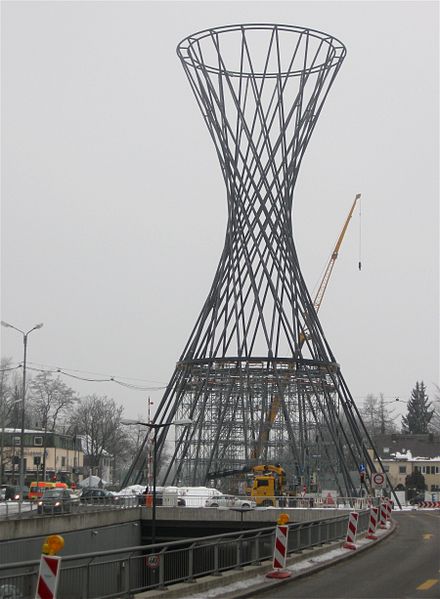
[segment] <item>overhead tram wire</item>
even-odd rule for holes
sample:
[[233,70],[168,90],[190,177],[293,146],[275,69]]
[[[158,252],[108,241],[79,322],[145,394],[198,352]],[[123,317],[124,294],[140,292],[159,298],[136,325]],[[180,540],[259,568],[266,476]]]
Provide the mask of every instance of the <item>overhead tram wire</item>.
[[[135,385],[118,379],[109,375],[102,375],[108,378],[96,378],[82,377],[68,372],[64,369],[55,367],[49,368],[39,368],[28,366],[27,369],[36,372],[43,372],[53,374],[63,375],[74,379],[89,382],[104,383],[108,382],[117,384],[128,389],[142,391],[151,391],[162,390],[166,388],[166,386],[145,386]],[[0,369],[0,372],[15,370],[22,368],[22,364],[21,363],[14,367],[9,367],[4,369]],[[144,380],[142,379],[130,379],[133,380]],[[80,371],[71,371],[74,372],[82,372]]]
[[[109,375],[105,373],[68,368],[62,367],[57,366],[59,365],[51,364],[51,365],[40,363],[30,361],[29,363],[35,366],[41,366],[47,368],[56,368],[56,369],[60,368],[63,370],[71,372],[92,375],[109,377],[113,376],[115,379],[114,375]],[[157,383],[161,385],[163,384],[162,381],[156,381],[133,377],[129,377],[118,375],[117,374],[116,378],[121,379],[125,379],[135,381],[140,381],[146,383]]]

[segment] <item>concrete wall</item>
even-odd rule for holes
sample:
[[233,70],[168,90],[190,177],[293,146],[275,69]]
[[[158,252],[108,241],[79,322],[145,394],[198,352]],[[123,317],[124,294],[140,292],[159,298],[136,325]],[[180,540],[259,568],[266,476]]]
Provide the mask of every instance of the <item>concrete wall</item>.
[[[101,511],[60,516],[49,516],[26,518],[19,520],[0,521],[0,563],[4,564],[39,559],[42,545],[47,536],[51,534],[61,534],[65,541],[65,546],[60,555],[71,555],[136,546],[150,541],[148,529],[151,522],[152,510],[148,507],[134,509]],[[240,530],[242,522],[256,528],[275,525],[280,513],[288,513],[291,522],[304,522],[346,515],[350,510],[318,509],[274,508],[252,510],[242,513],[231,510],[224,510],[213,508],[161,507],[157,507],[157,525],[158,539],[163,535],[168,540],[217,534],[234,530]]]
[[[242,513],[234,510],[214,508],[168,507],[157,507],[157,521],[176,521],[199,522],[241,522],[241,521],[261,524],[261,527],[275,525],[280,514],[287,513],[291,522],[303,522],[331,518],[348,514],[352,510],[348,509],[316,508],[317,509],[298,508],[264,508],[246,511]],[[152,508],[141,508],[141,520],[151,520]]]
[[116,510],[86,514],[77,514],[62,516],[52,516],[5,521],[0,521],[0,564],[4,564],[39,559],[44,540],[51,534],[59,534],[63,536],[65,541],[65,546],[60,555],[72,555],[135,546],[141,544],[141,530],[138,508],[129,510]]

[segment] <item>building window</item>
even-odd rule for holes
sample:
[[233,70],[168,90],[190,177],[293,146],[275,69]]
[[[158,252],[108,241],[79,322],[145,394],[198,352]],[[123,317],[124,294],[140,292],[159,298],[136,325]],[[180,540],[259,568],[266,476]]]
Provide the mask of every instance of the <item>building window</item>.
[[66,465],[66,460],[65,456],[62,456],[61,461],[61,467],[65,467]]
[[43,444],[43,437],[41,436],[34,436],[34,445],[37,446],[42,446]]
[[422,474],[426,474],[426,466],[422,466],[421,468],[421,472]]
[[415,466],[414,468],[414,472],[416,473],[420,473],[420,468],[419,466]]
[[14,438],[13,436],[13,444],[16,446],[20,446],[20,437],[15,436]]
[[435,474],[439,474],[439,468],[437,465],[435,468]]
[[389,472],[389,465],[384,464],[383,467],[385,472]]
[[399,466],[399,474],[406,474],[406,466]]

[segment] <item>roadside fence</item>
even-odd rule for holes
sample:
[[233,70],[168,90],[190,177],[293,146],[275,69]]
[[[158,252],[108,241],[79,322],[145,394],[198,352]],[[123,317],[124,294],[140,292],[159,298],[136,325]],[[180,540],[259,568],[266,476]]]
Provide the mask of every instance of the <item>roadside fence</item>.
[[36,517],[39,515],[64,515],[74,513],[81,513],[95,511],[100,511],[104,509],[130,509],[139,507],[139,498],[136,496],[117,496],[113,498],[96,498],[92,499],[86,498],[83,499],[77,498],[71,502],[58,505],[39,505],[39,501],[24,501],[20,506],[18,501],[4,501],[0,503],[0,518],[13,519]]
[[[130,597],[137,593],[156,588],[161,589],[178,582],[191,582],[198,577],[208,575],[219,575],[226,570],[239,569],[247,565],[258,565],[264,560],[271,560],[273,551],[275,530],[275,526],[240,532],[129,548],[102,552],[62,557],[58,594],[59,599],[104,599]],[[289,524],[288,549],[289,554],[344,538],[347,529],[348,515],[316,521]],[[11,599],[32,599],[35,595],[39,562],[38,560],[0,566],[0,598],[4,589],[8,589]],[[358,528],[359,532],[367,531],[369,522],[369,510],[360,512]]]

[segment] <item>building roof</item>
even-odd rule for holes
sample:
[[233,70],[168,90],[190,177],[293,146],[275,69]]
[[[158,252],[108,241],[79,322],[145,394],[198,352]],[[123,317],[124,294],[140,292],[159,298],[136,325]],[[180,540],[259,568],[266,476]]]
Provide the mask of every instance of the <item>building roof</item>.
[[[21,428],[6,428],[2,430],[6,433],[12,433],[21,434]],[[45,432],[41,430],[25,429],[24,428],[24,433],[26,434],[30,433],[42,435]],[[51,431],[47,431],[51,433],[53,432]]]
[[395,433],[393,434],[387,434],[377,435],[373,438],[373,442],[378,453],[381,459],[389,459],[394,457],[398,454],[405,454],[409,451],[412,459],[423,458],[431,459],[440,456],[440,436],[432,433],[421,434]]

